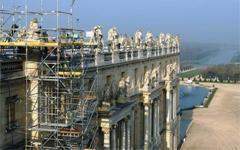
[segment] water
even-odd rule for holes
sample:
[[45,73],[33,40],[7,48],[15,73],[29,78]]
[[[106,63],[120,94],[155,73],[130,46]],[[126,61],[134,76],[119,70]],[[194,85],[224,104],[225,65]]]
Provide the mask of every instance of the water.
[[[208,94],[208,89],[201,87],[197,86],[185,85],[181,85],[180,88],[180,108],[183,109],[192,107],[196,105],[201,105],[204,99]],[[180,138],[183,139],[185,137],[186,133],[188,127],[191,122],[191,119],[181,119],[180,124]]]
[[183,109],[195,106],[196,105],[201,105],[204,99],[208,94],[208,89],[201,87],[197,86],[185,85],[181,85],[180,88],[180,108]]

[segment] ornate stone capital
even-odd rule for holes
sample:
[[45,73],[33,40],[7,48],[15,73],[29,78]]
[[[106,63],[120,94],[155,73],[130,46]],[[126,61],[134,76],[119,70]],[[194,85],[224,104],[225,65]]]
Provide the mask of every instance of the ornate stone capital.
[[143,102],[144,104],[149,103],[151,103],[151,93],[149,92],[143,92]]
[[102,127],[102,132],[105,134],[110,134],[110,128],[106,127]]

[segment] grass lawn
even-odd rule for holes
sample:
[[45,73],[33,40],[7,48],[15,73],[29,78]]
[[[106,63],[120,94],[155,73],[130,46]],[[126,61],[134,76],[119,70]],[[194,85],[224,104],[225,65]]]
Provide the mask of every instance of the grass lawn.
[[200,74],[201,73],[200,69],[195,69],[193,70],[187,71],[179,74],[179,77],[184,78],[190,78]]
[[212,92],[209,96],[205,104],[204,103],[204,107],[208,107],[211,101],[215,94],[217,90],[217,88],[214,88],[212,91]]

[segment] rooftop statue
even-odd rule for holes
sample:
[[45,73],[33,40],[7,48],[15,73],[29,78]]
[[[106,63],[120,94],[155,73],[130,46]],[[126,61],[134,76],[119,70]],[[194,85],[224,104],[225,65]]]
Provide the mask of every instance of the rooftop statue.
[[128,36],[125,34],[124,36],[120,36],[119,40],[119,44],[120,43],[122,48],[126,50],[129,44]]
[[170,48],[172,43],[171,36],[168,32],[165,37],[166,46],[169,48],[169,46]]
[[37,18],[33,18],[35,19],[31,20],[29,26],[27,30],[27,40],[31,41],[35,41],[40,40],[41,34],[40,36],[41,32],[41,29],[39,25],[38,19]]
[[145,40],[145,44],[147,48],[152,48],[153,46],[153,34],[151,32],[147,32],[146,35]]
[[14,37],[14,35],[17,31],[19,27],[17,24],[13,24],[11,27],[11,30],[8,32],[2,31],[1,29],[0,34],[0,41],[7,42],[13,41]]
[[41,30],[41,26],[40,26],[37,18],[33,18],[35,19],[31,20],[29,25],[28,28],[21,28],[18,33],[17,38],[18,36],[18,41],[22,41],[26,39],[26,40],[31,41],[39,41],[41,40],[48,41],[49,38],[47,32]]
[[180,43],[179,42],[179,36],[177,34],[175,37],[176,47],[179,47]]
[[172,36],[172,46],[174,47],[178,47],[179,45],[179,41],[178,36]]
[[143,42],[142,37],[142,33],[139,29],[135,34],[134,43],[134,47],[140,49],[138,48],[142,48],[143,44],[142,46]]
[[117,31],[116,27],[111,28],[108,32],[108,42],[109,48],[111,51],[114,50],[119,50],[120,49],[119,36],[118,32]]
[[154,48],[157,49],[159,48],[159,37],[157,36],[158,37],[154,37]]
[[159,43],[161,48],[164,48],[166,46],[165,35],[164,33],[160,33],[159,38]]
[[128,37],[129,41],[129,46],[131,50],[134,46],[134,38],[131,36]]
[[19,41],[23,41],[27,35],[27,33],[26,28],[21,28],[19,31],[17,36]]
[[101,30],[102,30],[101,26],[98,25],[96,26],[92,29],[94,35],[93,36],[90,41],[93,42],[97,43],[98,47],[98,49],[102,50],[100,49],[102,49],[104,45],[103,44],[103,35]]

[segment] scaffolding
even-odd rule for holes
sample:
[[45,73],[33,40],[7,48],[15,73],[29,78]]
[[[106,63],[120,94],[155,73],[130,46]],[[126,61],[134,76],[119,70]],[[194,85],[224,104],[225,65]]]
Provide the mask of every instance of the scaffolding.
[[[19,11],[15,9],[8,11],[2,8],[0,12],[2,20],[1,25],[1,35],[7,34],[0,37],[0,43],[1,51],[11,50],[11,58],[25,60],[26,87],[26,137],[25,149],[97,149],[98,138],[98,115],[97,111],[98,101],[96,94],[98,79],[97,70],[88,72],[89,64],[94,58],[88,56],[89,54],[84,51],[91,51],[96,48],[96,44],[91,42],[84,42],[83,37],[84,31],[73,28],[73,9],[71,4],[69,11],[64,11],[60,10],[60,0],[56,0],[56,10],[46,11],[43,8],[43,4],[49,2],[46,0],[39,0],[40,4],[40,11],[30,11],[28,5],[28,0],[24,0],[24,10]],[[56,18],[56,25],[52,28],[44,28],[45,21],[47,16]],[[67,27],[61,27],[60,19],[62,15],[69,19]],[[3,22],[10,22],[4,18],[12,17],[12,27],[5,30]],[[25,28],[17,28],[16,18],[24,19],[25,24]]]

